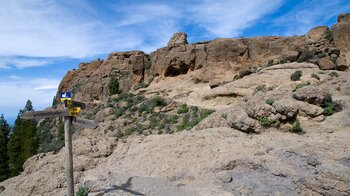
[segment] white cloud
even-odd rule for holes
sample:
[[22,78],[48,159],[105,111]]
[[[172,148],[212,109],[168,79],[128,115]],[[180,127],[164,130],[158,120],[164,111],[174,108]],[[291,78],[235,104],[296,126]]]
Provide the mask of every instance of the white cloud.
[[331,0],[333,1],[325,0],[307,0],[285,14],[275,20],[275,25],[281,27],[286,27],[285,35],[303,35],[307,33],[310,29],[316,26],[324,25],[330,20],[337,17],[340,13],[349,12],[350,8],[350,2],[347,0]]
[[281,4],[283,0],[276,0],[267,2],[263,0],[247,0],[243,2],[239,0],[224,1],[206,0],[201,3],[196,3],[189,7],[189,12],[192,17],[189,17],[189,19],[203,27],[211,34],[216,36],[225,37],[230,37],[239,36],[244,29],[250,26],[257,20],[263,16],[270,13],[278,8]]
[[56,61],[53,59],[35,58],[19,57],[0,57],[0,69],[7,69],[11,67],[15,67],[19,69],[22,69],[32,67],[45,66]]
[[[188,6],[180,2],[173,2],[157,3],[153,2],[124,5],[109,5],[115,10],[115,15],[111,14],[105,16],[97,14],[101,12],[86,0],[72,1],[55,1],[35,0],[33,1],[3,1],[0,10],[0,26],[5,28],[0,28],[0,55],[4,56],[47,57],[61,57],[80,58],[117,51],[137,49],[145,49],[147,53],[161,46],[165,46],[170,36],[175,32],[181,30],[190,23],[196,27],[200,26],[205,28],[210,35],[230,37],[239,35],[242,30],[264,15],[277,8],[282,0],[278,0],[268,3],[262,0],[248,0],[243,3],[237,0],[226,1],[222,0],[212,1],[195,1]],[[18,63],[19,67],[25,67],[33,65],[43,65],[44,62],[33,61]],[[0,63],[0,67],[7,68],[9,67]]]
[[36,0],[34,1],[3,1],[0,10],[0,44],[0,55],[5,56],[20,56],[43,57],[65,57],[80,58],[102,53],[107,53],[114,49],[120,50],[132,48],[140,44],[139,39],[135,38],[132,32],[124,32],[114,28],[102,20],[95,19],[90,13],[83,12],[89,9],[86,1],[80,1],[85,3],[84,10],[80,10],[80,4],[69,5],[56,1],[52,1]]
[[60,81],[60,79],[40,78],[33,78],[35,79],[27,78],[22,78],[21,80],[17,80],[9,81],[5,79],[0,81],[0,113],[3,113],[7,116],[12,117],[16,116],[19,110],[23,108],[27,100],[30,99],[33,103],[34,108],[37,110],[43,109],[51,105],[53,96],[55,95]]

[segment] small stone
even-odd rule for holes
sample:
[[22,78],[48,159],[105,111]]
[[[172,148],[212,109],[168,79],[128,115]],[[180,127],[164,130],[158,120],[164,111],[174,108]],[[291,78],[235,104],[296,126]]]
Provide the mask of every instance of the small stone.
[[217,179],[225,183],[229,183],[232,182],[232,177],[231,172],[227,171],[221,171],[219,172],[218,172],[216,176],[217,176]]
[[310,165],[314,167],[317,167],[315,166],[320,165],[320,163],[317,157],[313,155],[309,157],[307,161],[308,165]]
[[210,89],[212,89],[217,87],[222,83],[220,82],[211,82],[209,85]]

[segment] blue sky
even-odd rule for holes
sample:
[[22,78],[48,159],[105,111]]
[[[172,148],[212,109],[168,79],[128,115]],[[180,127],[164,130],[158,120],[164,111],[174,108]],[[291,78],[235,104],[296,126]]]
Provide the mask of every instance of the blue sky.
[[151,0],[145,1],[137,0],[121,1],[103,0],[21,0],[13,1],[1,0],[0,17],[0,110],[11,123],[18,113],[19,109],[23,108],[27,99],[31,99],[36,110],[43,109],[51,104],[59,83],[61,79],[68,70],[76,68],[79,62],[84,62],[99,58],[106,58],[108,53],[116,51],[142,50],[148,53],[158,48],[165,46],[168,40],[174,32],[183,31],[188,33],[188,39],[190,43],[222,37],[246,37],[270,35],[278,35],[285,36],[306,34],[310,28],[319,25],[326,25],[330,26],[336,22],[336,17],[341,13],[350,12],[350,1],[346,0],[247,0],[243,1],[233,0],[193,0],[163,1]]

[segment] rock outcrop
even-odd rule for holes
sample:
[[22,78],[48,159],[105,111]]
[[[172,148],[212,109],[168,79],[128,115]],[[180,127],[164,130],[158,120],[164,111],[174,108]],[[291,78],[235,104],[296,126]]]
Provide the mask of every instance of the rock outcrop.
[[[80,63],[78,70],[73,70],[68,72],[60,84],[59,91],[71,90],[76,98],[85,101],[101,100],[105,101],[109,97],[108,84],[112,77],[117,77],[121,91],[127,91],[131,89],[136,85],[145,86],[152,82],[155,77],[160,78],[171,77],[191,73],[196,70],[201,70],[196,74],[192,74],[192,80],[196,82],[221,82],[227,80],[232,79],[234,75],[240,75],[240,70],[250,70],[254,68],[268,66],[274,64],[290,62],[310,62],[319,65],[321,69],[327,70],[330,69],[347,70],[350,64],[350,29],[349,14],[343,14],[338,17],[338,23],[334,25],[332,29],[324,26],[314,28],[305,36],[281,37],[272,36],[268,37],[242,38],[237,39],[231,38],[221,38],[210,41],[191,44],[187,44],[187,36],[184,32],[179,33],[175,33],[169,41],[167,46],[148,54],[141,51],[120,52],[110,54],[108,58],[103,61],[99,60],[88,63]],[[78,92],[84,92],[84,97]]]

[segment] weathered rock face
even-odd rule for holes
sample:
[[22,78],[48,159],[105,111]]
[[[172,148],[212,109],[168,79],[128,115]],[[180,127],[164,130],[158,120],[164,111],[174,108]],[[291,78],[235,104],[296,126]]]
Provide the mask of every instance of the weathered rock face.
[[350,64],[350,14],[340,14],[338,18],[338,22],[337,24],[333,26],[333,33],[334,41],[336,46],[340,51],[340,55],[337,61],[338,67],[341,70],[345,70],[349,68]]
[[78,70],[69,71],[63,79],[59,87],[59,91],[72,91],[75,97],[75,99],[84,101],[105,100],[109,96],[108,83],[112,77],[117,77],[119,81],[119,88],[125,91],[129,90],[134,85],[144,80],[144,71],[147,63],[149,62],[148,55],[141,51],[131,51],[129,52],[123,52],[111,53],[105,61],[93,61],[90,63],[81,63]]
[[[59,88],[60,91],[68,90],[76,92],[75,98],[84,101],[105,100],[109,97],[108,84],[112,77],[117,77],[122,91],[128,91],[135,85],[141,82],[148,84],[152,82],[155,77],[166,78],[186,74],[197,70],[201,70],[192,76],[194,82],[218,82],[226,81],[233,78],[233,75],[238,74],[240,70],[266,66],[274,64],[299,61],[300,62],[306,61],[317,64],[323,69],[330,69],[347,70],[350,64],[350,18],[349,14],[343,14],[338,17],[338,23],[333,27],[332,31],[327,27],[323,26],[312,29],[306,36],[278,37],[274,36],[236,39],[232,38],[221,38],[210,41],[191,44],[187,44],[187,35],[183,32],[175,33],[169,41],[167,46],[159,49],[148,55],[141,51],[134,51],[113,53],[104,61],[93,61],[90,63],[80,63],[79,69],[68,72],[62,81]],[[85,92],[83,97],[80,92]]]
[[177,32],[179,33],[175,33],[170,39],[167,45],[169,47],[180,45],[183,45],[188,44],[187,39],[187,34],[183,32]]
[[307,37],[308,41],[310,41],[314,42],[319,41],[323,39],[325,34],[329,29],[327,26],[320,26],[316,27],[310,30],[308,34],[307,33]]

